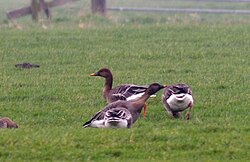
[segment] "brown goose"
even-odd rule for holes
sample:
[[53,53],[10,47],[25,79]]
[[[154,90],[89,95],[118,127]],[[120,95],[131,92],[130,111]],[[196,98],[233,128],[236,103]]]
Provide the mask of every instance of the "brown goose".
[[193,101],[192,92],[190,88],[187,84],[173,84],[175,85],[167,86],[163,92],[162,97],[163,104],[167,112],[171,118],[180,118],[181,116],[181,112],[189,108],[189,110],[186,114],[186,118],[187,120],[190,119],[190,111],[193,105]]
[[[103,68],[98,71],[94,73],[90,74],[90,76],[99,76],[105,78],[105,82],[103,90],[103,96],[107,103],[111,103],[118,100],[127,100],[125,101],[135,100],[140,97],[144,94],[148,87],[149,86],[142,86],[131,84],[125,84],[112,88],[113,80],[113,76],[110,70],[106,68]],[[146,116],[146,105],[144,105],[144,116]]]
[[9,118],[7,117],[2,117],[4,118],[0,118],[0,128],[18,128],[18,125]]
[[89,120],[83,124],[84,128],[88,127],[105,128],[113,127],[120,128],[130,128],[133,123],[137,120],[145,103],[150,96],[154,94],[161,89],[166,87],[157,83],[152,83],[143,95],[139,98],[131,101],[119,100],[109,104],[103,108],[103,109],[98,112]]

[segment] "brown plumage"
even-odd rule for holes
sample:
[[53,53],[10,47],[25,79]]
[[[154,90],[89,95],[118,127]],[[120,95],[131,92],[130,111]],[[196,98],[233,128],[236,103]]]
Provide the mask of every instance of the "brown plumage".
[[[140,97],[143,93],[147,90],[148,86],[142,86],[131,84],[126,84],[120,85],[116,87],[112,88],[113,82],[113,76],[110,70],[106,68],[103,68],[101,69],[95,73],[90,74],[90,76],[97,76],[105,78],[105,81],[103,89],[103,96],[105,100],[109,103],[119,100],[132,100]],[[136,97],[137,94],[139,97]],[[134,97],[134,98],[132,97],[133,95]],[[140,93],[141,95],[139,95]]]
[[163,92],[162,97],[162,101],[165,108],[168,114],[171,118],[180,118],[181,116],[181,112],[189,108],[189,110],[186,114],[186,119],[189,119],[190,117],[190,111],[193,105],[193,101],[192,92],[190,88],[187,84],[183,84],[179,83],[177,84],[171,85],[166,87]]
[[[125,84],[120,85],[113,88],[112,86],[113,82],[113,76],[110,70],[106,68],[103,68],[98,71],[94,73],[90,74],[90,76],[97,76],[105,78],[105,81],[102,93],[104,98],[107,102],[107,103],[111,103],[116,101],[119,100],[127,100],[127,101],[131,100],[135,100],[140,97],[144,94],[148,87],[147,85],[143,85]],[[144,106],[144,116],[146,116],[146,103]]]
[[165,87],[166,86],[161,85],[157,83],[152,83],[154,84],[151,84],[144,94],[139,98],[135,100],[129,101],[119,100],[115,102],[111,103],[106,106],[101,110],[94,115],[91,119],[83,124],[83,127],[97,127],[99,128],[108,127],[104,125],[105,123],[105,115],[107,111],[114,109],[127,109],[130,113],[132,117],[132,118],[131,122],[129,126],[126,126],[129,128],[138,118],[143,108],[145,103],[149,97]]
[[9,118],[7,117],[2,117],[4,118],[0,118],[0,128],[18,128],[18,125]]

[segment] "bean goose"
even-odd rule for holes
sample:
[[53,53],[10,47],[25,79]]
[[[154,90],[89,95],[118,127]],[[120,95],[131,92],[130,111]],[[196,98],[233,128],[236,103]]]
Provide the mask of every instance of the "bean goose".
[[[97,76],[105,78],[105,81],[103,91],[103,96],[105,100],[109,103],[119,100],[127,100],[127,101],[131,100],[135,100],[140,97],[144,94],[148,87],[149,86],[145,86],[130,84],[126,84],[120,85],[116,87],[112,88],[113,80],[113,76],[110,70],[106,68],[103,68],[98,71],[94,73],[90,74],[90,76]],[[146,103],[144,106],[144,116],[146,116]],[[150,96],[153,97],[153,96],[154,95]]]
[[122,128],[130,128],[134,122],[138,119],[144,105],[147,100],[150,96],[154,94],[161,89],[166,87],[157,83],[152,83],[149,87],[141,97],[135,100],[127,101],[124,100],[120,100],[110,103],[101,110],[95,114],[92,118],[83,124],[84,128],[88,127],[105,128],[113,127]]

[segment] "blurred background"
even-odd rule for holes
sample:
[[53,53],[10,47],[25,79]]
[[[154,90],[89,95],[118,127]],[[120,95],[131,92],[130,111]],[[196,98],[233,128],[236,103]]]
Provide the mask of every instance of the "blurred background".
[[[239,23],[250,23],[250,0],[41,0],[7,0],[5,1],[0,1],[0,28],[30,28],[37,27],[50,28],[54,27],[77,28],[103,27],[113,25],[124,25],[169,24],[184,23],[188,24],[192,23],[209,23],[213,24],[222,23],[230,24]],[[49,19],[46,14],[45,9],[48,9],[49,15]],[[37,10],[35,14],[35,20],[34,18],[34,10]],[[27,10],[27,8],[33,6],[33,8]],[[31,10],[33,11],[33,17]],[[39,4],[43,2],[44,4]]]

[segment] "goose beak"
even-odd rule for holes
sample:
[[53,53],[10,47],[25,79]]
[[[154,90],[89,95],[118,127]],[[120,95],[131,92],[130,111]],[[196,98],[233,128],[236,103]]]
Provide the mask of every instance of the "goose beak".
[[91,76],[97,76],[96,73],[92,73],[92,74],[89,75]]

